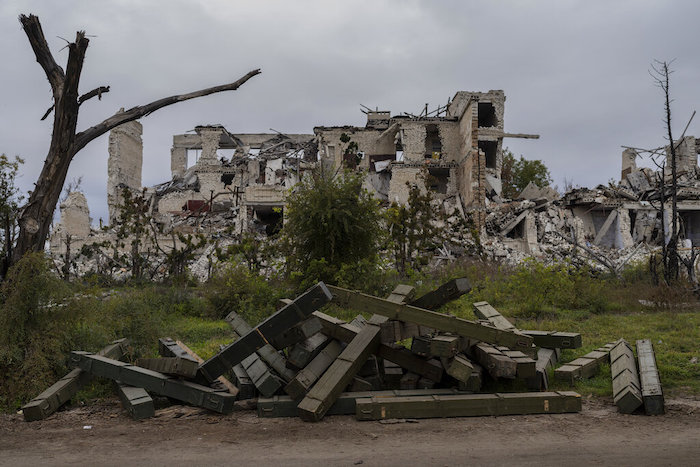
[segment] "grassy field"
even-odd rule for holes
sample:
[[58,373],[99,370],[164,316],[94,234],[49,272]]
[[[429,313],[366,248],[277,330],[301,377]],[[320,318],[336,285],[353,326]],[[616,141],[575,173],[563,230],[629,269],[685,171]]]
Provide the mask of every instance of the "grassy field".
[[[582,348],[562,351],[562,362],[570,361],[609,342],[624,338],[634,346],[636,339],[651,339],[655,351],[661,379],[666,394],[700,395],[700,364],[690,362],[693,357],[700,357],[700,311],[667,311],[650,309],[646,312],[594,314],[584,310],[559,311],[546,319],[539,320],[519,318],[509,309],[500,309],[501,313],[521,329],[566,331],[581,333],[583,340]],[[234,339],[226,322],[190,317],[176,316],[166,324],[170,337],[180,339],[205,359],[211,356],[218,350],[219,345],[229,343]],[[591,379],[577,382],[574,389],[584,395],[609,396],[612,390],[609,367],[604,365],[598,375]],[[468,319],[476,319],[471,310],[470,296],[465,296],[449,307],[450,313]],[[328,312],[343,319],[351,319],[356,313],[328,306]],[[556,381],[550,376],[551,388],[563,390],[572,389],[567,383]],[[498,389],[509,390],[510,386],[506,385]],[[511,389],[518,389],[517,384]]]

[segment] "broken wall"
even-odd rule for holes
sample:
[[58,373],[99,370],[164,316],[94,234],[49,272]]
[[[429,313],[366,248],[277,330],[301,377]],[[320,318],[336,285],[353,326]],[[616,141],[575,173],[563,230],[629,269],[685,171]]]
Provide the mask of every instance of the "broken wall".
[[124,186],[136,192],[140,192],[142,188],[143,145],[142,140],[143,126],[137,121],[132,121],[121,125],[110,131],[108,146],[109,157],[108,164],[107,199],[109,214],[109,221],[112,225],[120,214],[118,208],[122,201],[122,191]]

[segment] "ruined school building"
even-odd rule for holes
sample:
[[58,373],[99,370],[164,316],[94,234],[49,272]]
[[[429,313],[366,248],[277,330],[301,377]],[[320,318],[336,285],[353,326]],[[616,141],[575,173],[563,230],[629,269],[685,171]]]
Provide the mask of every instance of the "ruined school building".
[[[366,186],[378,199],[388,202],[406,203],[411,183],[433,191],[438,199],[450,199],[459,204],[460,210],[471,211],[478,225],[484,222],[487,190],[500,191],[500,164],[504,137],[537,137],[528,135],[509,135],[503,131],[503,122],[505,97],[503,91],[475,92],[460,91],[433,116],[393,115],[387,111],[368,111],[366,126],[315,127],[312,134],[235,134],[220,125],[197,126],[192,134],[174,135],[171,153],[171,181],[145,189],[152,217],[160,224],[184,232],[207,230],[208,220],[216,219],[219,230],[222,219],[235,234],[251,229],[270,234],[278,229],[284,214],[285,194],[309,171],[320,165],[330,169],[344,167],[366,172]],[[109,140],[108,186],[109,225],[113,225],[118,218],[122,189],[127,187],[136,193],[142,192],[141,169],[143,160],[142,127],[139,122],[130,122],[112,130]],[[91,230],[89,214],[84,195],[73,192],[61,206],[62,219],[51,238],[51,248],[56,254],[65,251],[65,237],[70,236],[73,251],[105,235]],[[358,146],[356,151],[347,150],[353,142]],[[226,151],[231,157],[221,157]]]
[[[142,124],[133,121],[114,129],[109,136],[108,186],[109,225],[115,225],[124,187],[146,196],[150,216],[163,228],[163,247],[179,242],[170,232],[234,236],[248,230],[270,235],[280,229],[283,220],[286,194],[306,173],[320,166],[332,170],[342,167],[365,172],[365,186],[385,203],[407,203],[411,184],[432,191],[437,202],[454,216],[470,216],[482,233],[484,245],[493,250],[495,259],[504,258],[515,252],[538,256],[547,244],[564,242],[559,234],[574,237],[579,243],[608,248],[625,248],[641,242],[658,244],[661,221],[657,208],[660,190],[657,173],[636,167],[637,153],[630,149],[623,151],[621,182],[616,186],[572,190],[561,199],[553,189],[528,186],[516,201],[501,200],[501,174],[503,138],[535,138],[539,136],[504,132],[504,92],[495,90],[484,92],[457,92],[447,105],[429,113],[392,115],[389,111],[367,110],[366,126],[317,126],[310,135],[277,133],[235,134],[220,125],[197,126],[192,133],[174,136],[171,152],[171,180],[144,190],[141,183],[142,153]],[[697,154],[700,148],[693,137],[686,137],[679,146],[680,204],[681,237],[695,245],[700,245],[700,183],[697,175]],[[50,243],[53,254],[64,254],[68,238],[74,253],[84,244],[111,239],[112,232],[92,230],[86,199],[81,193],[71,193],[61,207],[61,223],[55,227]],[[453,243],[464,241],[462,237],[453,239]],[[671,223],[667,212],[666,225]]]

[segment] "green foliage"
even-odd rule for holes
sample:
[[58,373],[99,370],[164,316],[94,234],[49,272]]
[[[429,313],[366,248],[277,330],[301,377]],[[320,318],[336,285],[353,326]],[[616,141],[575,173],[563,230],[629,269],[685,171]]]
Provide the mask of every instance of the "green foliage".
[[[116,338],[128,337],[131,342],[129,358],[133,361],[137,356],[154,356],[157,349],[157,338],[169,335],[174,338],[204,340],[231,337],[226,323],[199,318],[211,314],[209,302],[190,290],[172,287],[157,287],[127,288],[106,294],[96,290],[85,290],[61,280],[50,269],[46,258],[36,253],[27,255],[10,269],[6,279],[0,287],[0,375],[0,409],[14,409],[38,394],[68,372],[66,364],[70,350],[97,351]],[[103,390],[98,384],[92,392]]]
[[259,323],[276,311],[279,299],[291,297],[295,295],[283,284],[275,280],[269,280],[249,270],[241,265],[230,262],[224,269],[207,283],[206,298],[211,305],[213,317],[221,319],[233,310],[252,325]]
[[[328,173],[316,172],[311,176],[304,178],[287,198],[287,221],[282,231],[288,271],[292,275],[301,273],[303,278],[308,271],[320,279],[331,281],[338,272],[352,264],[364,261],[369,266],[376,265],[378,260],[377,252],[382,238],[381,219],[378,203],[367,190],[362,187],[363,175],[347,172],[334,176]],[[322,260],[323,267],[318,266]]]
[[502,194],[504,198],[515,199],[526,186],[531,182],[541,188],[548,186],[552,181],[549,171],[541,160],[526,160],[522,155],[517,161],[513,153],[506,148],[503,154],[502,173],[501,171],[502,183]]
[[438,217],[435,209],[431,206],[432,196],[430,190],[423,193],[418,186],[414,185],[409,188],[409,197],[407,205],[399,205],[395,203],[388,209],[386,214],[390,233],[391,245],[395,263],[399,274],[404,275],[411,269],[419,271],[427,264],[435,249],[441,245],[445,237],[445,229],[437,225]]
[[507,305],[513,308],[519,316],[536,318],[540,319],[555,312],[559,309],[584,309],[590,312],[597,313],[608,311],[611,305],[604,289],[611,286],[615,279],[610,278],[603,280],[593,277],[590,271],[584,268],[575,268],[568,264],[545,265],[534,260],[529,260],[510,271],[504,270],[494,278],[484,278],[472,293],[474,301],[485,300],[494,305]]
[[18,227],[17,220],[20,204],[23,200],[23,196],[19,195],[19,189],[15,185],[15,180],[19,170],[19,166],[25,162],[22,159],[16,156],[13,161],[4,154],[0,154],[0,249],[1,253],[0,274],[0,280],[4,277],[9,267]]

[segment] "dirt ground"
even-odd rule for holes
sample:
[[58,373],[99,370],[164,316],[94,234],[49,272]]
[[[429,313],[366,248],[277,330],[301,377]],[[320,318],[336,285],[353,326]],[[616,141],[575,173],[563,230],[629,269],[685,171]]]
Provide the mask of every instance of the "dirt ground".
[[403,465],[617,465],[700,465],[700,400],[691,398],[667,400],[667,415],[654,417],[618,414],[609,399],[585,399],[583,412],[578,414],[358,422],[351,416],[333,416],[313,425],[297,419],[258,419],[254,411],[238,408],[232,415],[223,416],[195,408],[174,406],[157,411],[155,418],[136,422],[126,416],[116,399],[60,412],[43,421],[27,423],[18,415],[0,415],[0,465],[232,465],[363,465],[374,466]]

